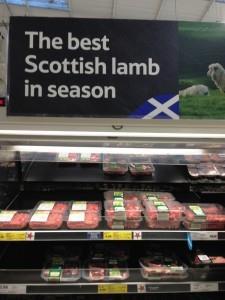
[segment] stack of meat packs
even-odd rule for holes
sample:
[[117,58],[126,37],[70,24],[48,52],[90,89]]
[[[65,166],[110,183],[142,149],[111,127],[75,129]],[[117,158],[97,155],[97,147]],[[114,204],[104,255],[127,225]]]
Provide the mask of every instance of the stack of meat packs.
[[[104,193],[105,224],[111,229],[132,229],[143,228],[169,230],[180,229],[182,226],[189,230],[220,230],[225,229],[225,209],[222,205],[214,203],[182,203],[177,201],[171,193],[161,192],[145,192],[123,191],[108,191]],[[33,210],[4,210],[0,211],[0,229],[20,229],[29,228],[35,230],[57,230],[63,227],[69,229],[94,229],[98,228],[102,219],[102,206],[100,201],[42,201],[37,204]]]
[[104,193],[105,200],[104,204],[105,212],[105,219],[109,228],[116,229],[134,229],[139,227],[142,220],[142,214],[143,208],[136,194],[132,192],[117,192],[109,191]]

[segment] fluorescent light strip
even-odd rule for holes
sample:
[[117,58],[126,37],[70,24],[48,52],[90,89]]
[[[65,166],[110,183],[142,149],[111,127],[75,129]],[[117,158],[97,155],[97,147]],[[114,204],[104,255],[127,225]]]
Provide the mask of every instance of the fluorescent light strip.
[[45,136],[74,137],[106,137],[110,136],[115,137],[144,137],[149,138],[153,137],[166,138],[204,138],[217,139],[222,138],[220,139],[225,139],[225,134],[203,133],[171,133],[165,132],[161,133],[155,132],[148,133],[142,132],[112,132],[84,131],[56,131],[34,130],[0,130],[0,135],[14,135],[23,136],[27,135],[38,136]]
[[202,155],[204,152],[204,150],[198,149],[177,149],[153,148],[147,149],[149,148],[124,148],[108,147],[110,148],[104,147],[78,147],[44,146],[35,146],[20,145],[16,146],[13,146],[12,149],[14,151],[28,152],[47,153],[69,153],[73,152],[78,153],[92,153],[115,154],[122,154],[126,155],[127,154],[132,155],[136,154],[141,155],[145,154],[152,155]]

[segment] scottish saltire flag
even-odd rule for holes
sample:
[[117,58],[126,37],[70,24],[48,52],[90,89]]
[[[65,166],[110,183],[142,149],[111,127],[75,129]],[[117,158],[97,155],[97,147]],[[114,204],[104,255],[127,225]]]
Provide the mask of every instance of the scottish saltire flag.
[[179,119],[179,95],[166,94],[158,96],[155,96],[149,99],[145,102],[133,112],[130,116],[132,118],[153,119]]

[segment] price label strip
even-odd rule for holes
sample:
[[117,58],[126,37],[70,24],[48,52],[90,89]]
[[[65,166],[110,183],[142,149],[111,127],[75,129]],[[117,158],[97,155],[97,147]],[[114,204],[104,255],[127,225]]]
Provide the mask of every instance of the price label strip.
[[17,231],[0,231],[0,241],[25,241],[27,236],[26,233],[27,232]]
[[218,240],[218,232],[191,232],[191,236],[192,240]]
[[0,294],[26,294],[26,285],[21,284],[17,285],[19,284],[0,284]]
[[103,232],[103,240],[132,240],[133,238],[132,231],[120,231],[122,232],[116,231],[105,231],[107,232]]
[[99,285],[98,286],[98,293],[101,294],[118,294],[127,293],[128,291],[128,289],[127,284],[101,284]]
[[192,293],[193,292],[214,292],[219,290],[219,287],[218,282],[192,282],[190,288]]

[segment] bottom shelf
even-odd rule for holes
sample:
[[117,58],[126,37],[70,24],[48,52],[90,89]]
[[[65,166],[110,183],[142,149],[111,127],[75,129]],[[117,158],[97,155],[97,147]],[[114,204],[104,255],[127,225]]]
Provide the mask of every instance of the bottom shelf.
[[134,294],[157,293],[188,293],[211,292],[216,292],[225,291],[225,281],[220,282],[216,281],[206,281],[204,282],[200,281],[192,282],[158,282],[154,283],[138,282],[112,283],[56,283],[45,283],[3,284],[0,285],[0,294],[15,294],[19,295],[30,294],[28,295],[36,294],[40,295],[41,294]]

